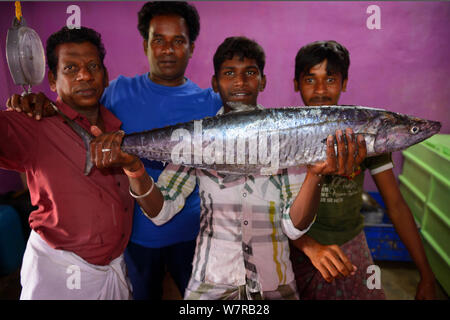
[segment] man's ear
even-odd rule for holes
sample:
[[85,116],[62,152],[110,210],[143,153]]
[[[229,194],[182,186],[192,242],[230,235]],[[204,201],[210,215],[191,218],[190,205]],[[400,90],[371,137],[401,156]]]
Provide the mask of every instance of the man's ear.
[[193,58],[192,57],[195,47],[195,43],[193,42],[191,43],[190,44],[190,49],[189,47],[190,52],[189,54],[189,58]]
[[143,41],[143,48],[146,55],[147,55],[148,45],[148,41],[149,40],[145,39]]
[[300,90],[299,85],[299,81],[298,83],[297,79],[294,79],[294,90],[295,92],[299,92]]
[[212,76],[211,84],[214,91],[214,92],[218,93],[216,92],[219,92],[218,87],[218,83],[217,79],[215,75]]
[[259,88],[259,90],[260,92],[264,91],[264,90],[266,86],[266,76],[264,75],[263,74]]
[[107,68],[104,65],[104,78],[103,82],[104,88],[108,87],[109,85],[109,76]]
[[50,88],[53,92],[56,92],[56,80],[54,75],[52,71],[50,70],[49,69],[47,76],[48,76],[48,80]]
[[348,80],[348,78],[343,81],[342,90],[340,91],[345,92],[346,92],[346,88]]

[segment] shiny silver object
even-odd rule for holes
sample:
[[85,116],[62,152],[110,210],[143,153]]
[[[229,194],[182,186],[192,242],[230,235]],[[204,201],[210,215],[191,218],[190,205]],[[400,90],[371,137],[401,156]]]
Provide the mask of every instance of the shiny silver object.
[[[174,148],[180,145],[180,139],[173,139],[180,130],[191,135],[191,157],[185,157],[185,161],[179,164],[201,168],[215,170],[219,172],[244,174],[257,173],[272,167],[273,163],[263,164],[259,160],[260,152],[270,155],[278,137],[278,165],[273,169],[312,164],[326,159],[326,139],[328,135],[334,135],[336,130],[351,127],[356,134],[363,134],[366,142],[368,156],[372,156],[404,149],[425,139],[439,132],[441,126],[439,122],[426,120],[380,109],[355,106],[324,106],[320,107],[293,107],[235,112],[149,131],[124,136],[122,149],[126,152],[138,155],[140,157],[165,162],[173,162]],[[212,129],[216,130],[215,138],[222,139],[223,151],[222,158],[224,163],[205,163],[205,159],[200,163],[195,158],[200,159],[198,142],[202,143],[203,158],[207,145],[213,143],[214,139],[205,139],[205,134]],[[266,150],[258,149],[256,163],[250,163],[250,146],[260,148],[260,137],[267,136]],[[235,139],[234,150],[234,161],[226,161],[227,144],[231,140]],[[245,150],[237,148],[237,138],[247,141]],[[202,131],[200,136],[194,128],[200,121]],[[236,163],[239,156],[245,159],[245,163]],[[221,138],[217,136],[217,132],[221,133]]]
[[[326,159],[326,140],[329,135],[335,135],[336,130],[351,127],[355,134],[363,134],[366,142],[368,157],[404,149],[414,144],[418,143],[439,132],[441,126],[439,122],[426,120],[380,109],[357,106],[323,106],[321,107],[295,107],[264,109],[257,109],[249,111],[234,112],[143,132],[126,135],[123,140],[122,150],[143,158],[164,162],[174,162],[175,157],[182,165],[214,170],[228,174],[252,174],[257,173],[270,174],[278,169],[312,164]],[[92,165],[87,155],[86,175],[90,170]],[[84,139],[89,153],[89,141]],[[216,154],[211,157],[213,149]],[[238,138],[241,144],[238,149]],[[245,146],[242,150],[242,140]],[[215,144],[220,139],[221,143]]]
[[32,29],[28,27],[23,16],[20,21],[15,17],[14,17],[12,25],[8,30],[6,44],[6,56],[9,69],[14,82],[17,85],[22,85],[27,93],[31,93],[31,86],[40,84],[44,78],[45,74],[45,55],[42,43],[38,34]]

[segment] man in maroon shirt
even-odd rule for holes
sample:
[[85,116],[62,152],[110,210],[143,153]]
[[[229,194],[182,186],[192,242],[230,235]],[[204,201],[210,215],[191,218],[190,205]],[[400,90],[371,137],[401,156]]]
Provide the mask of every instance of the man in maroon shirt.
[[[137,174],[127,177],[128,173],[134,173],[142,167],[139,159],[128,161],[122,168],[100,169],[94,168],[88,177],[83,174],[86,151],[81,139],[61,117],[49,117],[38,122],[22,113],[2,111],[0,117],[0,167],[26,173],[32,203],[39,208],[30,214],[29,220],[32,230],[24,256],[21,273],[22,292],[21,299],[130,299],[129,285],[126,275],[123,254],[131,233],[133,202],[128,193],[129,183],[136,183],[141,177]],[[48,77],[51,90],[58,93],[56,105],[71,119],[88,130],[94,125],[107,132],[119,130],[122,123],[98,102],[108,82],[107,70],[103,64],[105,52],[99,33],[87,28],[73,29],[64,28],[49,37],[46,48],[49,67]],[[14,100],[22,98],[15,94],[6,104],[10,108]]]

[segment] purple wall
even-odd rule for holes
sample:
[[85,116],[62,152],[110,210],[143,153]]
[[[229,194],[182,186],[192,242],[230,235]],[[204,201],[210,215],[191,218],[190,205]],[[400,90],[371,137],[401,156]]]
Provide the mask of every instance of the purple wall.
[[[350,50],[351,62],[347,92],[341,96],[341,104],[356,104],[384,108],[394,111],[442,121],[443,127],[440,133],[450,133],[450,120],[447,103],[450,99],[450,82],[448,78],[450,67],[450,3],[443,2],[248,2],[194,2],[201,16],[201,31],[186,75],[202,87],[209,87],[213,70],[212,55],[219,44],[228,36],[243,35],[254,39],[262,45],[267,55],[266,73],[268,80],[266,90],[260,96],[260,102],[267,107],[302,105],[299,94],[293,91],[294,56],[302,45],[312,41],[334,39],[344,44]],[[148,64],[142,48],[142,40],[137,30],[137,12],[144,2],[22,2],[22,11],[30,27],[34,28],[44,42],[51,33],[64,26],[69,15],[65,12],[68,6],[75,3],[81,8],[81,24],[95,29],[102,34],[107,52],[106,62],[111,80],[121,74],[131,76],[148,71]],[[1,2],[0,7],[0,78],[0,103],[2,107],[8,96],[21,91],[10,79],[4,52],[7,29],[10,25],[14,14],[14,2]],[[365,24],[371,13],[366,13],[368,6],[377,4],[381,11],[381,30],[369,30]],[[401,171],[402,158],[400,153],[394,153],[396,175]],[[33,91],[42,91],[53,98],[46,81]],[[376,188],[369,178],[366,182],[366,189],[371,191]],[[0,171],[0,193],[4,181]]]

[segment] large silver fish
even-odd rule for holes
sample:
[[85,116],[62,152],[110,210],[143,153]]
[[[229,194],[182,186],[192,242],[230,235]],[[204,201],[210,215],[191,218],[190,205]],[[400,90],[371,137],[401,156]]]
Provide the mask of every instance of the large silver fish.
[[[368,157],[404,149],[422,141],[439,132],[441,125],[438,121],[430,121],[385,110],[358,106],[323,106],[319,107],[295,107],[259,109],[250,111],[234,112],[143,132],[126,135],[123,140],[122,151],[152,160],[168,162],[207,169],[212,169],[222,173],[234,174],[271,173],[278,169],[315,163],[326,159],[326,139],[328,135],[334,135],[336,130],[351,127],[356,134],[363,134],[366,142]],[[92,164],[88,153],[86,171],[89,172]],[[90,138],[85,134],[84,140],[88,147]]]

